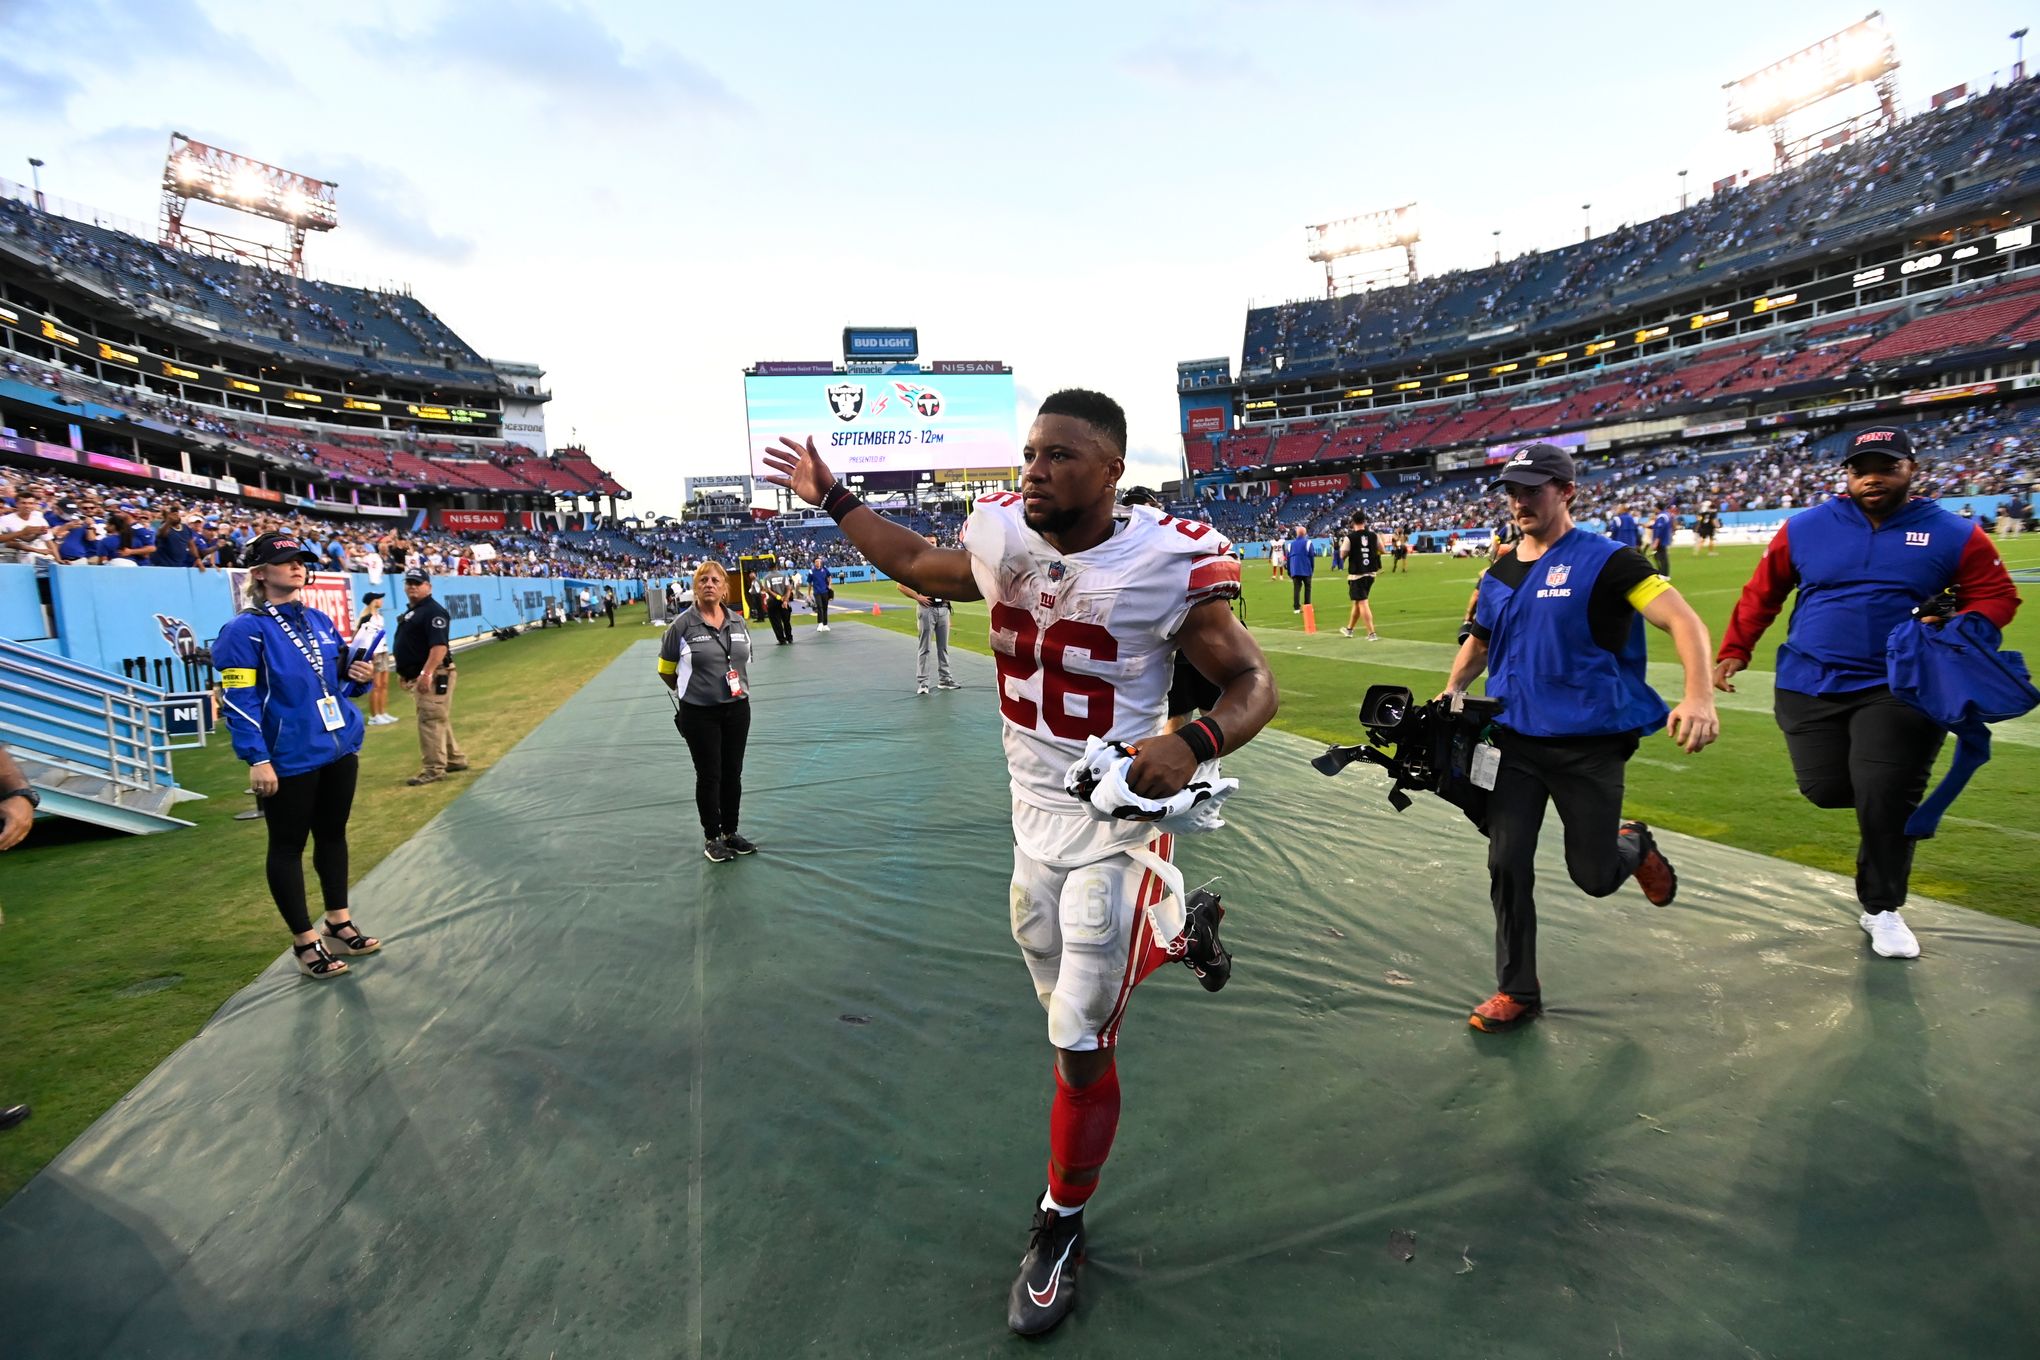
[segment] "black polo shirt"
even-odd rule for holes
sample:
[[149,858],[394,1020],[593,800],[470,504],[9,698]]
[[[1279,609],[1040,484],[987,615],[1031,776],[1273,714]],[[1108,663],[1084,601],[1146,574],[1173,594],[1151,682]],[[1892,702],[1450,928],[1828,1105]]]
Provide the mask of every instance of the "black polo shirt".
[[392,649],[395,668],[403,679],[410,680],[419,676],[433,646],[447,646],[450,662],[450,615],[435,597],[427,596],[414,604],[398,618]]

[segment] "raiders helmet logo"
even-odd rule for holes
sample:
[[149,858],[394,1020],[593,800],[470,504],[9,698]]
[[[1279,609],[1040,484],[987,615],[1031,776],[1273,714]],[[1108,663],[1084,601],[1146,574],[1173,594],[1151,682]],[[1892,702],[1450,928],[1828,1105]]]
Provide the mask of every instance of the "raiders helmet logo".
[[835,416],[846,422],[853,421],[862,412],[866,388],[861,384],[843,383],[829,386],[825,391]]

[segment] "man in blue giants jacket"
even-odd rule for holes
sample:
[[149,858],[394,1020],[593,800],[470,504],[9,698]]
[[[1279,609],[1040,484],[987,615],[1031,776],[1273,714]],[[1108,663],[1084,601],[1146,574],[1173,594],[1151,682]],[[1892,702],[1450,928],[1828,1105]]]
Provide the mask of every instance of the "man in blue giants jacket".
[[1287,572],[1292,581],[1292,613],[1300,613],[1302,606],[1311,604],[1311,588],[1314,569],[1314,550],[1305,525],[1297,525],[1285,551]]
[[1777,659],[1773,705],[1803,796],[1821,808],[1855,808],[1860,834],[1856,878],[1861,924],[1878,956],[1917,958],[1919,943],[1899,914],[1907,895],[1913,847],[1903,828],[1921,799],[1945,731],[1923,713],[1891,694],[1887,682],[1887,639],[1893,627],[1950,589],[1959,609],[1979,612],[2003,629],[2021,601],[1985,530],[1909,493],[1918,468],[1909,437],[1901,427],[1879,426],[1857,431],[1843,446],[1848,493],[1795,515],[1779,528],[1731,616],[1715,667],[1715,686],[1732,692],[1732,677],[1749,665],[1756,644],[1796,588],[1798,599]]
[[[1676,894],[1677,877],[1643,822],[1621,820],[1625,765],[1645,734],[1661,727],[1690,755],[1710,744],[1720,731],[1710,685],[1708,636],[1704,622],[1636,549],[1576,528],[1570,512],[1577,474],[1571,456],[1553,445],[1539,444],[1517,451],[1495,485],[1506,492],[1520,537],[1481,578],[1473,623],[1456,659],[1445,692],[1463,692],[1486,669],[1488,696],[1502,701],[1495,727],[1498,755],[1482,829],[1488,837],[1491,898],[1496,920],[1497,992],[1473,1011],[1469,1023],[1485,1033],[1514,1029],[1541,1012],[1541,987],[1537,971],[1533,860],[1548,802],[1555,803],[1564,826],[1567,868],[1576,886],[1593,897],[1607,897],[1633,876],[1653,905],[1667,905]],[[1670,711],[1646,682],[1645,620],[1672,635],[1685,671],[1685,697]]]
[[1620,545],[1634,549],[1640,549],[1642,542],[1642,532],[1635,518],[1624,505],[1617,505],[1608,525],[1607,536]]
[[829,602],[832,595],[831,574],[822,557],[817,555],[808,576],[817,616],[817,632],[829,632],[828,615]]

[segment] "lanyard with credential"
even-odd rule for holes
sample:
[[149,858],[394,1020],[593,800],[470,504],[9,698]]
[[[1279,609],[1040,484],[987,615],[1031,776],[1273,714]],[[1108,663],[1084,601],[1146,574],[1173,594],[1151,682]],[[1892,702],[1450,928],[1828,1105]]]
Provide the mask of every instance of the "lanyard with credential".
[[278,628],[295,647],[311,668],[322,692],[316,706],[324,729],[329,732],[339,730],[344,724],[344,718],[337,699],[328,688],[323,655],[319,648],[309,647],[273,604],[266,601],[262,607]]
[[[696,617],[724,653],[726,662],[725,681],[732,698],[745,698],[746,692],[742,678],[735,666],[731,646],[723,637],[721,631],[707,624],[696,610]],[[723,629],[727,629],[731,622],[726,608]]]

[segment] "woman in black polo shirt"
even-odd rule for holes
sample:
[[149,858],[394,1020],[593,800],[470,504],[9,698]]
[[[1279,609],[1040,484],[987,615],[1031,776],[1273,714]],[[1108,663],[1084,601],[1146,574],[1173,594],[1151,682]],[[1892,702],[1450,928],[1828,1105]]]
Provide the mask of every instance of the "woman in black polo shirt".
[[661,681],[676,694],[676,725],[686,741],[695,766],[697,808],[705,836],[704,855],[718,864],[755,851],[757,847],[737,832],[741,795],[742,765],[750,723],[748,673],[751,645],[744,619],[725,603],[730,591],[729,577],[718,563],[709,560],[695,570],[693,605],[676,618],[662,640],[658,668]]

